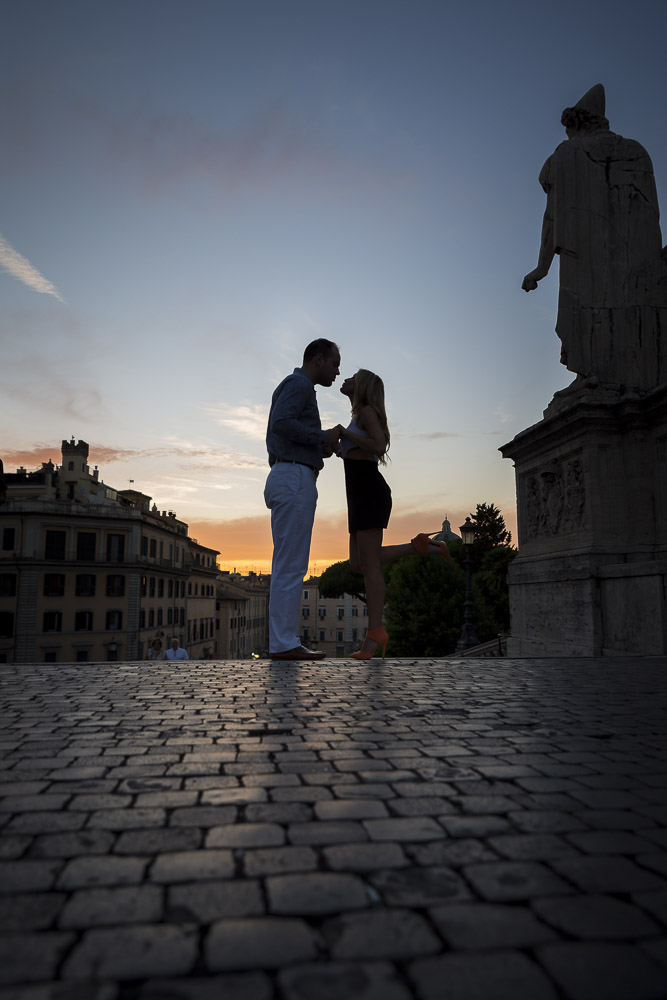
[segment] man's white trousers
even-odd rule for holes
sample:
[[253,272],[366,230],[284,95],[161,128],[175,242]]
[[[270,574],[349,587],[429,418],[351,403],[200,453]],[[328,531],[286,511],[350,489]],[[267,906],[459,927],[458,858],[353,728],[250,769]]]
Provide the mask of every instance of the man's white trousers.
[[269,651],[273,653],[289,650],[300,645],[299,624],[302,585],[308,569],[311,538],[317,499],[316,474],[308,466],[278,461],[272,468],[267,479],[264,495],[266,505],[271,511],[271,523],[273,542],[272,571],[269,604]]

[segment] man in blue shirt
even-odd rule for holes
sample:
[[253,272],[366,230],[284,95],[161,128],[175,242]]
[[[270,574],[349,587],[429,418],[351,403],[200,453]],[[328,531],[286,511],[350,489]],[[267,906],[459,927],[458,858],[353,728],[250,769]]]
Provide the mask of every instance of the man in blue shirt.
[[298,635],[301,587],[308,568],[311,537],[317,499],[316,480],[325,458],[331,455],[339,437],[338,427],[322,431],[315,390],[316,385],[331,386],[339,373],[340,353],[336,344],[321,337],[309,344],[304,353],[303,365],[282,381],[273,394],[266,435],[270,471],[264,493],[266,505],[271,511],[273,554],[269,609],[269,646],[271,658],[275,660],[314,660],[323,658],[325,653],[310,650],[303,646]]

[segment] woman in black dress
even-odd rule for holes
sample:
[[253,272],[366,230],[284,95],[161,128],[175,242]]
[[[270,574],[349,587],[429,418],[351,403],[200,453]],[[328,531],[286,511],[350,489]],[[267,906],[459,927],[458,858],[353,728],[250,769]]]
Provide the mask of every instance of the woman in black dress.
[[392,507],[391,491],[379,469],[379,465],[385,465],[390,438],[386,414],[382,379],[371,371],[361,369],[353,376],[344,380],[340,390],[352,402],[352,419],[347,428],[340,428],[339,456],[344,460],[350,543],[350,567],[353,572],[362,573],[365,581],[368,616],[367,634],[361,648],[351,657],[362,660],[369,659],[381,645],[384,658],[388,635],[382,623],[382,616],[385,600],[385,585],[381,565],[416,552],[421,555],[438,551],[449,561],[449,553],[445,542],[432,542],[426,533],[419,534],[406,544],[382,546],[383,530],[387,527]]

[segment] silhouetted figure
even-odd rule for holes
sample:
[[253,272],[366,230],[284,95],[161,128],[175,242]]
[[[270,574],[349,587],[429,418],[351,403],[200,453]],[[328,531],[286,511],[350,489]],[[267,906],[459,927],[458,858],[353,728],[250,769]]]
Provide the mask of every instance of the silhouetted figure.
[[568,137],[545,162],[539,178],[547,198],[537,267],[524,277],[522,288],[530,292],[548,272],[555,253],[560,256],[560,287],[556,331],[562,343],[561,362],[578,375],[588,377],[588,384],[621,385],[649,389],[667,380],[667,349],[661,345],[661,332],[667,332],[667,267],[662,250],[658,203],[651,159],[640,143],[611,132],[605,114],[605,92],[600,83],[589,90],[573,108],[565,108],[561,119]]

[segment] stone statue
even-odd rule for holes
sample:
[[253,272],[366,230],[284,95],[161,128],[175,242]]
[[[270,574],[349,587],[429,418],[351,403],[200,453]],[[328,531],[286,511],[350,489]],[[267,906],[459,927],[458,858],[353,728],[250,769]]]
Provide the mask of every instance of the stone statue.
[[555,253],[560,256],[560,285],[556,331],[562,343],[561,362],[579,377],[574,383],[647,390],[667,381],[667,248],[662,250],[658,202],[650,156],[639,143],[611,132],[605,114],[604,86],[597,84],[572,108],[565,109],[560,119],[568,135],[544,164],[539,179],[547,198],[537,267],[524,277],[522,288],[531,292],[548,272]]

